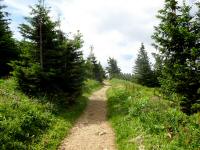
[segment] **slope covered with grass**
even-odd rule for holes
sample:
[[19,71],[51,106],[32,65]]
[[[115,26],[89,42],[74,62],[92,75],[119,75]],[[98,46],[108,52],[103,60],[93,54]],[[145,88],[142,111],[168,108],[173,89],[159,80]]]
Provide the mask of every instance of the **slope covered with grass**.
[[12,78],[7,80],[0,80],[0,149],[4,150],[15,149],[21,149],[56,149],[62,140],[68,133],[74,122],[85,108],[88,99],[89,93],[101,87],[100,83],[96,82],[97,81],[88,80],[85,82],[84,93],[77,101],[73,106],[63,107],[50,103],[45,97],[41,98],[31,98],[25,95],[16,89],[16,83]]
[[160,94],[155,89],[149,88],[134,84],[130,82],[115,79],[111,81],[112,86],[107,93],[108,97],[108,117],[115,131],[116,135],[116,140],[119,150],[137,150],[138,148],[152,150],[152,149],[161,150],[200,150],[200,113],[188,116],[181,112],[177,105],[173,102],[167,101],[161,98]]

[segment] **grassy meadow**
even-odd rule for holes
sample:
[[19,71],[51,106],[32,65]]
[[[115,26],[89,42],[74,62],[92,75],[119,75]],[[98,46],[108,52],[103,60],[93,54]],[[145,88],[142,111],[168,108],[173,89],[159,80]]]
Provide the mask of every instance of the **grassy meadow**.
[[200,150],[200,113],[189,116],[180,111],[180,109],[174,101],[164,100],[157,90],[153,88],[149,88],[126,81],[114,79],[111,81],[112,87],[108,90],[107,94],[108,98],[108,118],[111,123],[116,135],[116,140],[117,146],[119,150],[135,150],[139,149],[152,150]]
[[57,148],[61,142],[68,133],[75,121],[83,111],[87,103],[88,97],[91,92],[100,88],[101,84],[98,82],[91,80],[85,81],[84,93],[74,105],[66,107],[61,107],[49,102],[46,97],[38,98],[31,98],[16,89],[16,82],[12,79],[5,80],[0,80],[0,150],[16,150],[31,149],[40,150],[49,149],[53,150]]

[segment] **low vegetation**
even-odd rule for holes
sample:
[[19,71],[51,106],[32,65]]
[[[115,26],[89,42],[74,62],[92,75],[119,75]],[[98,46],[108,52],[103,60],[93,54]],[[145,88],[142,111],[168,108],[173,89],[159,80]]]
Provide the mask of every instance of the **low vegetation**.
[[[106,72],[101,64],[97,59],[93,52],[93,46],[91,46],[91,51],[88,57],[84,60],[82,48],[84,43],[83,36],[79,30],[75,34],[65,33],[61,30],[61,24],[60,19],[54,20],[51,16],[51,8],[41,0],[29,7],[30,12],[19,26],[19,32],[23,38],[20,40],[13,38],[13,34],[10,28],[11,21],[7,11],[11,8],[5,9],[4,3],[0,0],[0,149],[56,149],[86,105],[87,98],[92,91],[100,87],[101,83],[107,77],[111,78],[112,87],[108,92],[108,116],[116,132],[118,148],[124,150],[138,149],[186,150],[200,150],[200,54],[200,2],[197,2],[190,6],[184,0],[181,6],[177,0],[165,0],[163,8],[158,12],[157,16],[159,23],[154,28],[154,32],[151,38],[154,40],[153,45],[158,52],[154,54],[155,62],[153,67],[151,63],[144,45],[142,44],[134,65],[133,74],[127,74],[123,73],[118,65],[118,61],[114,58],[109,57]],[[158,88],[148,88],[143,86],[154,87]],[[137,83],[136,85],[128,80]],[[125,79],[119,80],[112,78]]]
[[114,79],[111,81],[112,85],[107,94],[108,96],[108,117],[115,131],[116,135],[116,140],[119,150],[134,150],[139,148],[143,148],[151,150],[153,149],[172,150],[172,149],[181,150],[187,149],[198,150],[200,149],[200,113],[198,113],[188,116],[180,110],[180,106],[176,103],[172,101],[164,100],[156,89],[142,86],[126,81]]
[[83,96],[79,97],[77,102],[72,106],[65,107],[65,108],[52,103],[46,97],[38,98],[30,98],[21,92],[16,89],[16,83],[12,78],[7,80],[0,80],[0,149],[4,150],[15,149],[52,149],[56,149],[62,140],[68,133],[74,122],[84,109],[90,93],[96,89],[101,88],[101,83],[91,80],[86,80],[83,92]]

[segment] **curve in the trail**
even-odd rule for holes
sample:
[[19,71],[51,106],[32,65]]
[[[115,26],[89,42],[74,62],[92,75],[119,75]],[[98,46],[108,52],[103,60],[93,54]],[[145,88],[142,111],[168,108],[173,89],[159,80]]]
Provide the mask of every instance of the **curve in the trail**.
[[106,84],[103,88],[96,92],[94,92],[90,98],[89,104],[84,112],[77,121],[75,125],[72,129],[70,134],[63,142],[59,148],[59,150],[114,150],[116,149],[114,141],[114,133],[111,127],[107,121],[106,118],[107,109],[106,108],[106,90],[110,87]]

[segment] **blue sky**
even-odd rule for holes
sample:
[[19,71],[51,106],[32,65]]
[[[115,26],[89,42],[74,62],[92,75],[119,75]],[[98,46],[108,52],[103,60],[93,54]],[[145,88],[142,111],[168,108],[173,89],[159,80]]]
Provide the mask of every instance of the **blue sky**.
[[[83,50],[85,58],[89,53],[89,49],[90,45],[94,45],[94,52],[98,60],[100,60],[104,67],[106,66],[108,57],[113,57],[117,59],[120,67],[122,71],[127,73],[131,73],[139,49],[142,41],[145,46],[152,63],[153,59],[151,53],[156,51],[151,45],[153,41],[150,36],[153,34],[153,26],[157,25],[159,22],[155,16],[157,15],[157,11],[163,7],[164,0],[151,0],[153,1],[145,0],[77,0],[46,0],[46,5],[51,7],[51,14],[52,19],[57,20],[59,15],[61,19],[61,27],[63,31],[67,33],[71,32],[74,33],[78,30],[83,34],[84,43]],[[11,14],[10,17],[12,21],[10,25],[11,29],[14,33],[14,37],[18,39],[21,37],[18,28],[19,24],[25,22],[24,17],[29,15],[30,11],[29,6],[35,4],[38,0],[4,0],[4,4],[8,6],[7,11]],[[195,0],[186,1],[193,4]],[[183,0],[179,0],[180,2]]]

